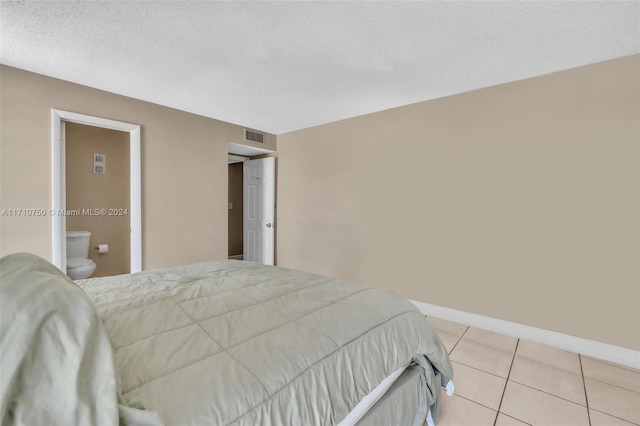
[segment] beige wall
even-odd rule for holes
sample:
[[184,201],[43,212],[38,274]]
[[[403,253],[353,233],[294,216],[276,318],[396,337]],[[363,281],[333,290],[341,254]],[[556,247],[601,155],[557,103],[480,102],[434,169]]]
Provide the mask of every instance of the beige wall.
[[[130,224],[129,219],[130,203],[129,194],[130,184],[129,133],[108,129],[66,122],[65,137],[66,171],[66,209],[80,211],[80,215],[66,216],[66,230],[71,231],[91,231],[91,246],[89,256],[97,265],[92,277],[116,275],[130,272]],[[106,155],[105,174],[93,174],[93,156],[95,152]],[[83,214],[85,210],[95,211],[103,208],[116,214],[98,215]],[[109,252],[100,254],[93,248],[100,244],[109,244]]]
[[278,136],[278,263],[282,266],[303,269],[386,288],[413,299],[634,349],[640,350],[638,151],[639,137],[639,55],[315,127]]
[[[0,154],[0,208],[51,208],[51,107],[141,125],[142,179],[142,260],[144,269],[173,266],[212,259],[227,257],[227,142],[243,143],[243,128],[235,125],[8,67],[0,66]],[[20,251],[28,251],[51,260],[51,217],[4,217],[0,219],[0,251],[2,255]],[[275,150],[275,135],[267,135],[266,143],[255,145]]]
[[229,193],[229,203],[232,203],[232,209],[228,211],[228,251],[229,255],[236,255],[243,254],[243,162],[231,164],[228,167]]

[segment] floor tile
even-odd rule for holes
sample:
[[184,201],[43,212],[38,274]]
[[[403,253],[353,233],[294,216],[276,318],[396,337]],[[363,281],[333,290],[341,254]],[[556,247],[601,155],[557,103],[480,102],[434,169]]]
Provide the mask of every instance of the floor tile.
[[472,327],[469,327],[464,336],[466,339],[502,350],[506,352],[514,353],[518,339],[517,338],[504,335]]
[[513,355],[503,351],[462,338],[450,355],[451,360],[505,378],[507,378]]
[[629,390],[597,381],[589,378],[585,378],[585,383],[589,405],[590,408],[633,423],[640,424],[640,394]]
[[527,426],[528,424],[512,417],[508,416],[503,413],[498,413],[497,420],[495,426]]
[[456,395],[449,397],[442,395],[442,418],[438,426],[489,425],[494,426],[553,425],[640,426],[640,370],[520,339],[428,316],[427,321],[434,328],[449,351],[455,375]]
[[474,402],[468,400],[456,395],[450,397],[443,395],[441,408],[441,417],[436,426],[493,426],[496,418],[496,412]]
[[426,319],[426,320],[432,328],[450,333],[455,335],[460,336],[467,330],[467,326],[465,325],[429,316]]
[[445,346],[448,353],[452,353],[451,352],[457,343],[460,339],[460,337],[456,335],[440,330],[434,329],[434,330],[441,340]]
[[634,424],[612,416],[593,410],[589,410],[590,417],[591,421],[591,426],[634,426]]
[[625,369],[628,370],[638,373],[640,373],[640,369],[636,369],[629,366],[619,364],[605,360],[600,359],[583,355],[580,356],[584,359],[585,358],[611,365],[612,366]]
[[478,403],[492,409],[497,410],[499,406],[506,383],[506,379],[457,363],[454,361],[452,364],[455,376],[455,394]]
[[520,384],[515,382],[509,381],[503,399],[500,411],[507,415],[533,425],[562,425],[566,426],[575,425],[580,425],[589,426],[589,421],[586,407],[580,405]]
[[587,377],[602,382],[610,384],[640,393],[640,372],[636,372],[625,368],[614,366],[614,365],[586,357],[582,357],[582,365],[584,377]]
[[583,380],[582,376],[571,373],[541,364],[522,357],[516,356],[514,360],[509,379],[539,390],[568,400],[586,406],[586,399]]
[[578,354],[573,353],[525,340],[520,339],[516,353],[516,355],[553,367],[576,374],[581,375],[580,362]]

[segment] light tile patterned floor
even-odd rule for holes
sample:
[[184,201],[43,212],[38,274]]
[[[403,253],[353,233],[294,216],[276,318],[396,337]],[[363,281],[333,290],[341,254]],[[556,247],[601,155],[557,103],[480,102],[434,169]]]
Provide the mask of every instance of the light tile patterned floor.
[[509,426],[513,425],[568,426],[572,425],[601,426],[623,426],[640,425],[640,371],[596,359],[523,340],[466,326],[428,316],[427,321],[435,330],[448,349],[454,370],[456,391],[454,397],[447,397],[443,391],[442,416],[437,426]]

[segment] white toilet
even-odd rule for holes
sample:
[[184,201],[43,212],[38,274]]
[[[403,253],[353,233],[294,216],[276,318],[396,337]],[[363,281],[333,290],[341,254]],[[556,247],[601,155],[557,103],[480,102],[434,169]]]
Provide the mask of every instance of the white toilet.
[[67,274],[72,280],[76,280],[88,278],[93,274],[96,268],[95,262],[88,258],[90,243],[91,232],[87,231],[70,231],[66,233],[66,252],[67,262],[66,270]]

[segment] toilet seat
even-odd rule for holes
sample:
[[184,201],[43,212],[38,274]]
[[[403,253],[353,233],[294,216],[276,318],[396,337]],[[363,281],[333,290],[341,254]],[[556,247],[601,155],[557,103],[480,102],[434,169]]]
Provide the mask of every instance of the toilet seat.
[[72,258],[67,260],[67,268],[69,269],[80,268],[80,267],[92,265],[94,263],[93,260],[86,258]]
[[97,266],[93,260],[86,258],[71,258],[67,260],[66,274],[73,280],[76,280],[89,278],[95,271]]

